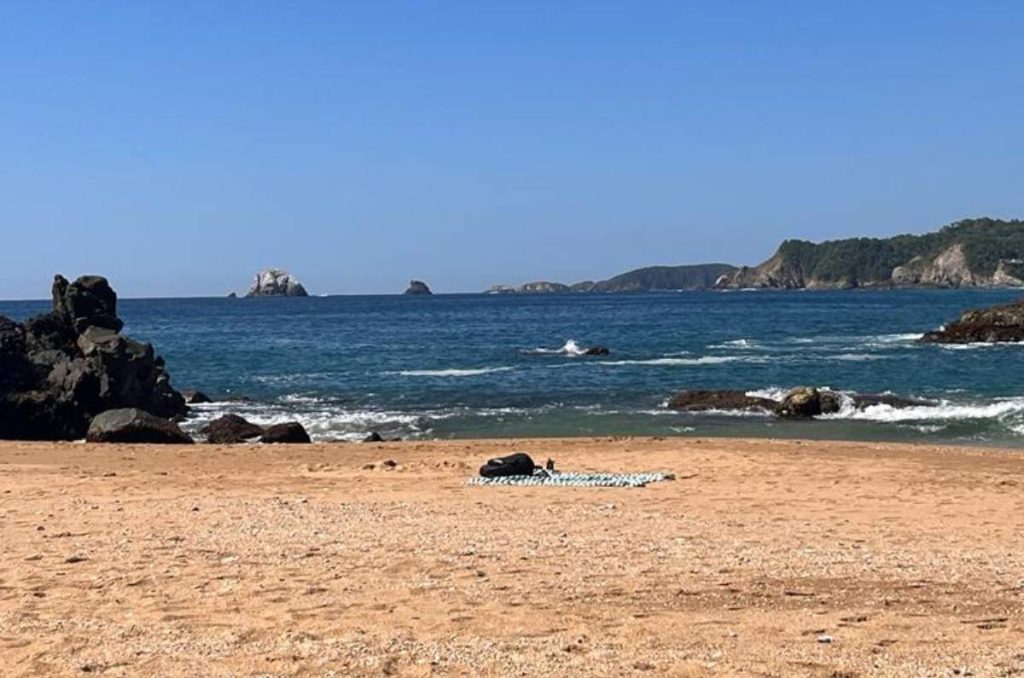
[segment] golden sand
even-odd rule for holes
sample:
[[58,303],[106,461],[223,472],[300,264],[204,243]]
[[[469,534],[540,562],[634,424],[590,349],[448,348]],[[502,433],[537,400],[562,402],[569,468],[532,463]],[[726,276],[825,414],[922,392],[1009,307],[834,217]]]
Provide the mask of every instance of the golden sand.
[[[1010,676],[1024,673],[1024,456],[1014,451],[860,443],[630,438],[281,446],[145,446],[26,443],[0,443],[0,674],[81,676],[506,675]],[[679,479],[638,489],[469,487],[465,481],[485,458],[517,450],[529,452],[540,462],[552,456],[564,470],[673,471]]]

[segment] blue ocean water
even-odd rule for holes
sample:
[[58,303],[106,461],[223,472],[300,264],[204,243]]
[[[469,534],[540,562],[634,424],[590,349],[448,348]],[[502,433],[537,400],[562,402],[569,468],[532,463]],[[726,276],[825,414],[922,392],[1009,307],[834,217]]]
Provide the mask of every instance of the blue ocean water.
[[[432,297],[352,296],[294,299],[183,299],[121,300],[119,308],[128,335],[153,343],[166,360],[176,388],[199,388],[219,402],[197,408],[189,429],[226,410],[263,422],[300,419],[317,439],[359,440],[372,430],[390,436],[427,438],[580,435],[723,435],[923,441],[1005,445],[1024,444],[1024,346],[941,347],[917,344],[917,336],[957,317],[963,309],[1019,299],[1020,291],[917,290],[909,291],[671,293],[531,296],[437,295]],[[665,401],[676,391],[691,388],[738,388],[772,395],[799,384],[866,393],[886,392],[934,399],[936,404],[901,410],[880,406],[805,422],[782,422],[766,416],[717,413],[689,414],[666,410]],[[0,302],[0,313],[20,320],[46,309],[46,302]],[[611,348],[609,357],[586,357],[559,352],[571,339],[581,346],[599,344]]]

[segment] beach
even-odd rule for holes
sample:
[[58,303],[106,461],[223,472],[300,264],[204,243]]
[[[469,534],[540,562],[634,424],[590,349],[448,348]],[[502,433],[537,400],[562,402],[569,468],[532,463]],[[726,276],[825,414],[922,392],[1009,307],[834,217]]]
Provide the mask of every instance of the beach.
[[[1016,675],[1024,670],[1024,457],[1015,451],[854,442],[634,438],[486,440],[284,446],[165,446],[0,442],[0,651],[5,675],[266,675],[648,675],[701,676]],[[465,484],[486,457],[528,451],[540,464],[551,456],[563,470],[668,471],[677,479],[632,489],[476,487]]]

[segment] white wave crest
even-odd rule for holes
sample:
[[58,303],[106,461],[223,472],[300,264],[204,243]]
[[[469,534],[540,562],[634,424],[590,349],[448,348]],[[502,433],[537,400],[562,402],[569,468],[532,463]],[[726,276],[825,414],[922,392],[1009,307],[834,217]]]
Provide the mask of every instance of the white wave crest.
[[789,389],[774,386],[770,386],[762,389],[752,390],[745,393],[748,397],[758,398],[762,398],[779,402],[783,400],[788,393]]
[[722,348],[745,349],[751,349],[759,347],[759,343],[755,341],[744,338],[727,341],[717,344],[710,345],[710,348]]
[[514,368],[506,366],[501,367],[481,368],[468,368],[462,369],[458,368],[440,369],[432,370],[428,369],[420,370],[408,370],[389,372],[384,373],[391,375],[418,377],[466,377],[475,376],[492,373],[504,372],[513,370]]
[[562,347],[557,349],[539,348],[535,348],[527,351],[525,353],[543,355],[556,355],[579,356],[585,355],[586,350],[580,346],[574,339],[568,339]]
[[890,423],[903,422],[974,420],[997,420],[1024,415],[1024,398],[1014,398],[982,404],[958,404],[947,401],[941,401],[933,405],[924,405],[902,408],[898,408],[885,404],[877,404],[859,410],[855,408],[851,402],[844,402],[843,408],[835,414],[823,415],[819,419],[839,419],[869,421]]
[[691,366],[720,364],[739,361],[748,360],[737,356],[704,356],[699,358],[667,357],[643,360],[630,360],[602,361],[599,365],[612,366],[644,365],[659,366]]

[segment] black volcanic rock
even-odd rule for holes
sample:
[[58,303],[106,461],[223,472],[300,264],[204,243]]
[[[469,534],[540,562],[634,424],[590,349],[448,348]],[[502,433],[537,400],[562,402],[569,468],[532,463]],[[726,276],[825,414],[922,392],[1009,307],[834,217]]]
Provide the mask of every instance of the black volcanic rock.
[[203,392],[198,390],[184,390],[182,394],[187,404],[203,404],[212,402],[211,398]]
[[745,391],[735,390],[687,390],[679,393],[669,401],[668,407],[672,409],[695,412],[711,410],[721,410],[726,411],[760,409],[771,411],[776,407],[777,403],[770,399],[748,396]]
[[406,295],[432,295],[432,292],[429,287],[425,282],[417,280],[411,280],[408,287],[404,293]]
[[602,346],[592,346],[584,349],[582,355],[589,356],[606,356],[610,354],[610,350],[606,347]]
[[200,433],[207,435],[207,442],[217,444],[228,444],[241,443],[262,436],[266,430],[262,427],[252,423],[240,416],[233,414],[226,414],[210,422],[200,429]]
[[959,319],[940,330],[926,333],[922,338],[921,342],[932,343],[963,344],[983,342],[987,343],[1024,342],[1024,300],[980,310],[969,310],[963,313]]
[[181,431],[177,424],[167,419],[163,419],[136,408],[124,408],[105,411],[94,417],[88,428],[86,438],[88,442],[122,443],[193,444],[193,440]]
[[310,443],[311,439],[302,425],[296,422],[285,422],[287,423],[278,424],[268,427],[260,438],[260,442],[272,444],[279,443]]
[[98,276],[84,276],[71,283],[59,275],[54,278],[52,310],[22,324],[0,317],[0,439],[74,439],[84,437],[93,417],[109,409],[138,408],[160,418],[177,417],[188,411],[184,399],[172,388],[162,359],[156,356],[151,345],[138,342],[118,334],[124,323],[116,316],[116,295],[105,279]]

